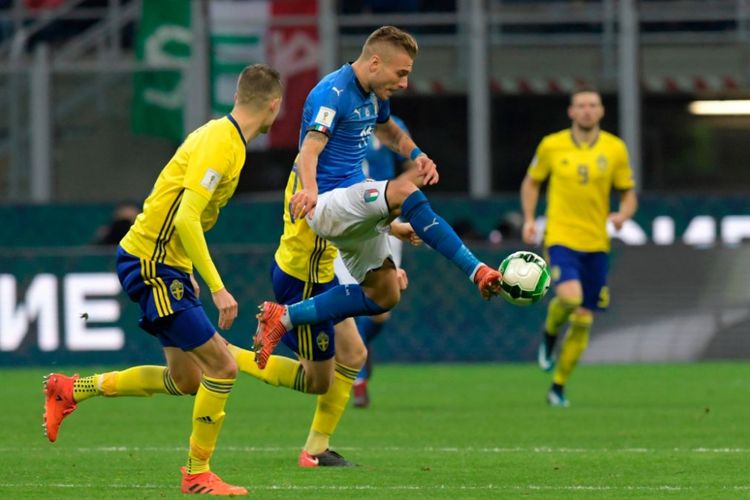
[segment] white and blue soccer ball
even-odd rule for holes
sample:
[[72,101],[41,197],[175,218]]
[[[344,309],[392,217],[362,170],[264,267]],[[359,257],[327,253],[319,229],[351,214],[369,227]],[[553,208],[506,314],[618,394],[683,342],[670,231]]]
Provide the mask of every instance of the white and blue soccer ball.
[[501,294],[505,300],[515,305],[526,306],[537,302],[542,299],[549,289],[551,277],[548,265],[543,258],[533,252],[523,251],[518,251],[506,257],[499,266],[499,270],[502,275],[501,286]]

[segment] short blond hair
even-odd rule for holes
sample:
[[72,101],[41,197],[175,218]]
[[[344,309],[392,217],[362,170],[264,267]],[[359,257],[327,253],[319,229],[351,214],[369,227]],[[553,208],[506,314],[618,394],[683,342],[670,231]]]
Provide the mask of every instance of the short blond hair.
[[382,26],[370,34],[363,47],[363,51],[367,51],[372,50],[372,46],[382,43],[388,44],[392,46],[404,50],[414,60],[418,52],[418,45],[415,38],[407,32],[393,26]]
[[266,102],[269,98],[280,97],[283,91],[280,75],[278,71],[265,64],[254,64],[245,67],[238,78],[236,91],[238,104],[245,105],[256,105]]

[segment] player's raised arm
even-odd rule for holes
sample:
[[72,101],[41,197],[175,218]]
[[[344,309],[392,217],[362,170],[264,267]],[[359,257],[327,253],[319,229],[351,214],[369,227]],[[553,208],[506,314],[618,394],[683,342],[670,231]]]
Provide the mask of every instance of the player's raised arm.
[[435,164],[416,144],[411,137],[398,126],[391,117],[383,123],[378,123],[375,132],[379,140],[390,149],[413,162],[416,168],[416,172],[421,178],[421,185],[431,185],[436,184],[439,180],[439,175]]
[[238,303],[225,288],[217,269],[210,256],[201,223],[201,215],[207,205],[209,200],[197,192],[186,187],[182,199],[175,215],[174,225],[184,248],[188,256],[209,287],[215,304],[219,312],[219,327],[226,330],[230,328],[238,313]]
[[314,130],[309,130],[306,134],[301,147],[297,161],[298,173],[301,182],[302,188],[293,195],[290,199],[290,213],[293,221],[299,218],[304,217],[313,210],[317,202],[318,190],[316,178],[317,165],[319,156],[328,142],[328,137],[325,133]]

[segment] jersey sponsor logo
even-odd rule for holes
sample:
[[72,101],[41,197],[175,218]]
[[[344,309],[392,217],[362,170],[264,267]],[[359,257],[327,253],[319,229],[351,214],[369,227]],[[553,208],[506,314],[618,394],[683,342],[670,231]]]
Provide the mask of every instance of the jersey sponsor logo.
[[316,341],[317,345],[321,351],[325,351],[328,349],[329,343],[329,336],[324,332],[320,332],[316,338]]
[[340,96],[343,91],[343,89],[339,89],[334,86],[332,89],[337,95],[338,96]]
[[181,300],[184,295],[184,286],[182,282],[176,279],[171,282],[169,289],[172,296],[177,300]]
[[329,128],[332,126],[333,120],[336,114],[336,111],[330,108],[323,106],[321,106],[315,119],[315,122]]
[[353,112],[356,114],[358,119],[361,119],[361,111],[357,108],[355,108]]
[[365,203],[369,203],[373,202],[378,199],[379,193],[378,189],[371,188],[364,191],[364,201]]
[[215,190],[222,176],[216,171],[210,168],[208,168],[201,181],[201,185],[209,191],[212,192]]

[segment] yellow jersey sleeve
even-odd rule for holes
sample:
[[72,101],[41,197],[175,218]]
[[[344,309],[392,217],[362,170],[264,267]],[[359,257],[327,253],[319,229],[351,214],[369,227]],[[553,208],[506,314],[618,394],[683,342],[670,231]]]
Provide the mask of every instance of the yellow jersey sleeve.
[[212,293],[225,287],[211,258],[201,224],[201,214],[209,203],[206,199],[191,189],[186,189],[176,214],[174,223],[185,251],[202,278],[206,281]]
[[550,149],[548,146],[548,142],[546,138],[541,141],[529,166],[527,172],[530,177],[536,181],[541,182],[545,181],[550,176],[552,164],[551,160]]
[[183,183],[183,187],[191,190],[210,200],[223,177],[230,171],[235,162],[235,153],[226,147],[227,142],[221,129],[216,128],[203,133],[194,147],[188,161]]
[[614,166],[613,173],[613,188],[623,191],[635,188],[635,183],[631,166],[630,167],[628,152],[624,143],[620,142],[620,154],[618,155],[618,159]]

